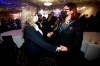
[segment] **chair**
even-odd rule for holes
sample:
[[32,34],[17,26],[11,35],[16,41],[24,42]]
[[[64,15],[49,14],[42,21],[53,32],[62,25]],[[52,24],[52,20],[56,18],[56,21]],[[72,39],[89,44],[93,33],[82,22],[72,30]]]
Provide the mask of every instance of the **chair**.
[[17,47],[16,44],[16,42],[15,44],[11,35],[7,35],[9,36],[2,36],[3,42],[3,43],[5,46],[6,47],[13,48]]
[[6,36],[2,36],[3,41],[2,44],[3,42],[2,46],[3,44],[2,55],[2,63],[5,64],[12,65],[16,65],[16,61],[17,57],[18,49],[16,45],[13,40],[12,36],[10,35]]
[[5,43],[9,42],[7,43],[12,42],[14,43],[11,35],[7,35],[9,36],[2,36],[3,42],[7,42]]

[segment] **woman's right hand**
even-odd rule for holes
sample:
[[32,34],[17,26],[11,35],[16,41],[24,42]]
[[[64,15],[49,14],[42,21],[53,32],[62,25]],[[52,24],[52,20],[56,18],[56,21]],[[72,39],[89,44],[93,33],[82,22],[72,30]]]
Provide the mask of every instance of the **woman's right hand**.
[[58,51],[64,51],[62,52],[68,51],[68,48],[65,46],[60,45],[60,48],[62,48]]
[[51,32],[48,32],[47,34],[47,38],[48,36],[49,38],[55,33]]
[[65,46],[59,45],[61,46],[57,47],[56,51],[58,51],[59,53],[59,51],[63,52],[68,51],[68,48]]

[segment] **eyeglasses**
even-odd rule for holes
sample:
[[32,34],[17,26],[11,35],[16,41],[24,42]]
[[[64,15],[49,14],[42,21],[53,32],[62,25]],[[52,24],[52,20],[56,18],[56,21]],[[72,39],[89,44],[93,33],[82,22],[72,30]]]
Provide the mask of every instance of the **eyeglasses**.
[[71,10],[69,9],[63,9],[66,10]]
[[61,11],[67,11],[71,9],[69,9],[64,9]]

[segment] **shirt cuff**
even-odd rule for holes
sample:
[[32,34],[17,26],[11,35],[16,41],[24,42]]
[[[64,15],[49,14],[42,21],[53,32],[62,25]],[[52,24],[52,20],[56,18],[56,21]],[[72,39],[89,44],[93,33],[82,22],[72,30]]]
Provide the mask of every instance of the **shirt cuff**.
[[56,50],[56,52],[59,52],[61,48],[62,47],[57,47]]

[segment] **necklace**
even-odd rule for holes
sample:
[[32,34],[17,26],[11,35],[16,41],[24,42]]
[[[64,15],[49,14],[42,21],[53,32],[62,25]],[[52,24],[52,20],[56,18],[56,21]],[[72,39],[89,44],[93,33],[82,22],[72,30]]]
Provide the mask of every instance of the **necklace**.
[[65,24],[69,24],[70,21],[66,21],[68,22],[65,22]]

